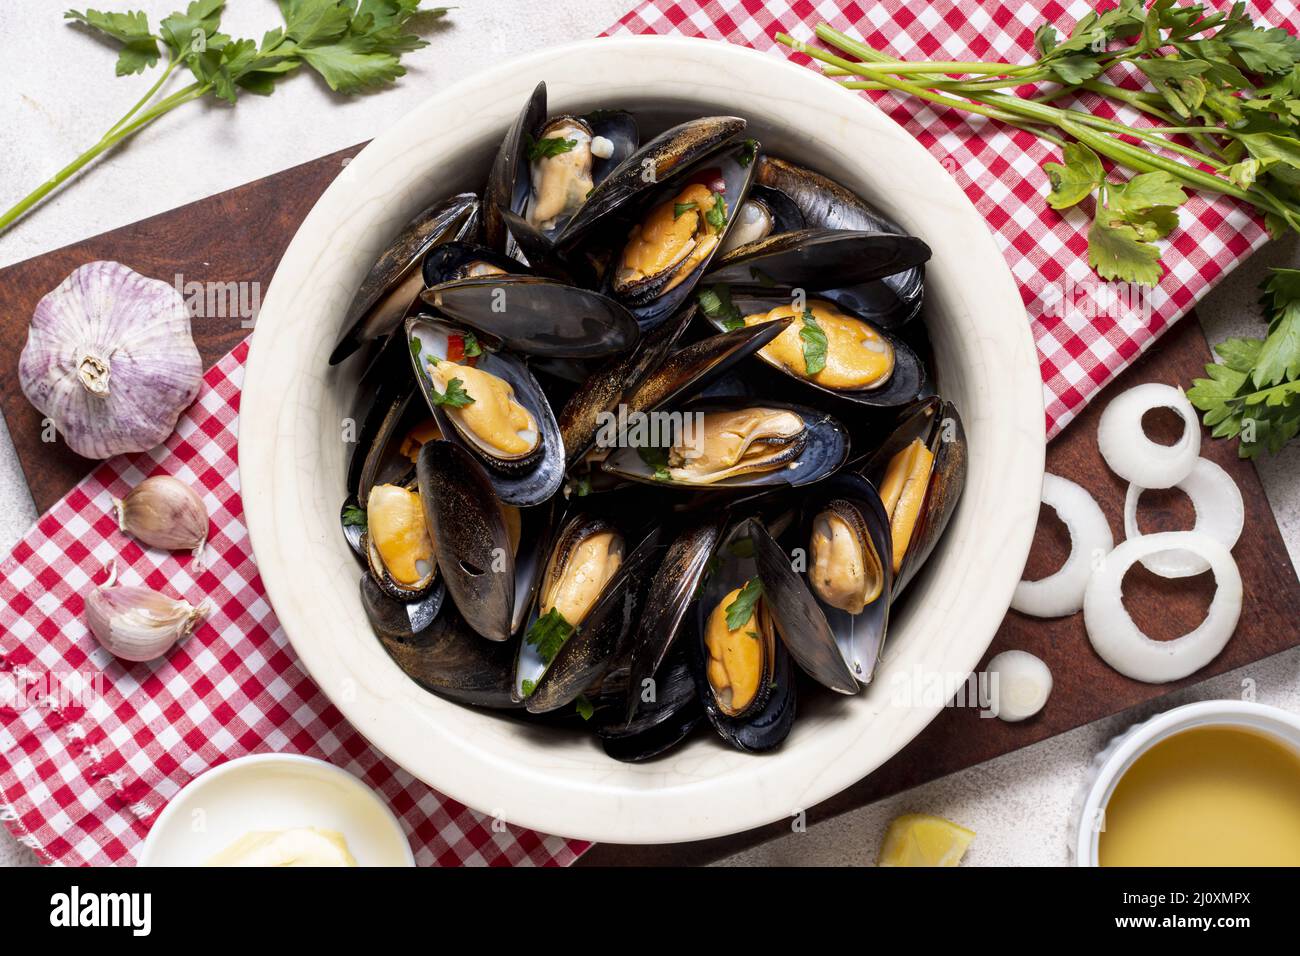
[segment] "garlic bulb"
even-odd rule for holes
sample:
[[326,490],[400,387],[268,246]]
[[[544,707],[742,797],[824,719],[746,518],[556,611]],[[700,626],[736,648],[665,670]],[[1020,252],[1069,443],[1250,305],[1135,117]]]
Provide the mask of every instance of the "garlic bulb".
[[197,556],[203,549],[208,532],[209,516],[200,496],[186,484],[171,476],[159,475],[144,480],[123,499],[114,501],[120,529],[147,545],[168,550],[189,550]]
[[160,657],[196,627],[210,610],[207,603],[196,607],[183,600],[174,599],[146,587],[116,585],[116,567],[111,567],[106,583],[91,590],[85,601],[87,622],[90,630],[102,646],[116,657],[133,662],[146,662]]
[[189,315],[182,295],[166,282],[145,277],[119,263],[99,261],[81,266],[37,304],[18,365],[22,390],[32,404],[55,424],[74,453],[99,460],[123,453],[144,451],[163,442],[173,430],[179,415],[198,394],[203,365],[191,336]]

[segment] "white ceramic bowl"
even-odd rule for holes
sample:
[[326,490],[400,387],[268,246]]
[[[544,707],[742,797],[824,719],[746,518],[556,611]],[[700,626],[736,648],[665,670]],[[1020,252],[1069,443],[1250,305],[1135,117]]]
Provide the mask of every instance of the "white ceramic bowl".
[[[936,715],[938,706],[890,707],[890,673],[968,674],[978,663],[1006,610],[1033,537],[1043,469],[1044,419],[1036,355],[1020,296],[986,226],[949,175],[916,141],[864,100],[783,59],[709,41],[657,38],[589,40],[508,62],[440,91],[357,156],[320,199],[285,254],[258,318],[243,391],[240,431],[241,478],[247,522],[263,581],[281,622],[311,676],[352,723],[389,757],[437,789],[475,808],[554,834],[618,842],[668,842],[712,837],[761,825],[819,802],[868,774],[907,743]],[[548,83],[552,112],[615,105],[667,122],[710,113],[742,114],[768,150],[798,159],[846,183],[929,243],[928,313],[942,392],[960,408],[969,438],[969,475],[962,506],[890,631],[887,659],[872,688],[859,698],[803,706],[792,735],[778,753],[757,757],[731,750],[707,732],[664,759],[638,766],[615,763],[586,735],[534,728],[440,700],[408,681],[371,636],[358,596],[358,569],[337,528],[348,450],[340,439],[358,363],[331,370],[326,363],[351,295],[383,247],[410,217],[433,198],[480,187],[499,139],[539,79]]]
[[324,761],[299,754],[254,754],[219,765],[191,781],[167,805],[149,831],[138,864],[142,866],[199,866],[252,831],[276,831],[306,827],[334,830],[342,834],[356,862],[363,867],[414,867],[414,857],[403,829],[386,803],[372,790],[348,772]]
[[1104,820],[1104,810],[1119,781],[1137,759],[1157,743],[1181,732],[1199,727],[1233,727],[1264,734],[1296,752],[1300,752],[1300,715],[1275,707],[1254,702],[1227,700],[1206,700],[1183,705],[1156,715],[1115,737],[1094,760],[1090,773],[1074,804],[1071,822],[1071,855],[1076,866],[1099,866],[1100,822]]

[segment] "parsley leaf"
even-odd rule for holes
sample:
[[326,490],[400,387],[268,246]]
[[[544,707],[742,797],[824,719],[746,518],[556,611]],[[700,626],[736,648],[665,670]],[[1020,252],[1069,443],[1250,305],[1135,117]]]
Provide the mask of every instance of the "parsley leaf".
[[429,388],[429,396],[433,405],[461,408],[471,404],[475,401],[464,389],[462,380],[458,378],[453,378],[447,382],[446,392],[440,393],[434,388]]
[[528,679],[524,679],[521,683],[521,689],[523,697],[528,697],[532,695],[536,689],[536,685],[535,681]]
[[802,316],[803,327],[799,331],[807,375],[812,376],[818,374],[825,368],[828,343],[826,333],[820,326],[811,310],[806,309]]
[[713,203],[705,214],[705,219],[714,232],[721,232],[726,226],[728,214],[728,210],[725,198],[721,193],[713,192]]
[[343,511],[342,516],[342,525],[349,527],[360,527],[364,529],[368,526],[368,520],[366,511],[357,506],[346,506]]
[[668,454],[666,449],[653,446],[637,447],[638,455],[644,463],[654,470],[653,477],[657,480],[664,481],[669,480],[671,476],[668,469]]
[[580,694],[575,702],[576,713],[585,721],[589,721],[595,712],[594,706],[588,698],[584,695]]
[[577,145],[577,140],[552,137],[534,141],[531,136],[528,138],[527,153],[530,161],[536,161],[543,158],[550,158],[573,150]]
[[1064,147],[1063,154],[1064,164],[1047,163],[1042,167],[1048,176],[1052,187],[1047,199],[1050,206],[1058,210],[1073,206],[1089,196],[1105,182],[1105,173],[1099,158],[1093,150],[1081,143],[1069,143]]
[[83,12],[68,10],[64,17],[101,33],[122,44],[115,72],[119,76],[143,72],[146,68],[154,66],[159,58],[158,38],[153,35],[149,27],[146,14],[138,11],[119,13],[88,9]]
[[1104,209],[1099,209],[1088,235],[1088,258],[1090,266],[1104,279],[1136,282],[1145,285],[1156,285],[1163,271],[1159,261],[1159,249],[1133,226],[1113,217]]
[[763,595],[763,589],[760,579],[755,577],[747,581],[735,599],[725,609],[727,627],[729,631],[736,631],[745,625],[752,617],[758,601]]
[[463,350],[465,358],[472,358],[482,355],[482,349],[475,335],[471,332],[465,332],[463,335]]
[[683,203],[675,203],[673,215],[675,220],[687,212],[698,208],[698,202],[694,201],[690,201]]
[[714,285],[697,291],[697,302],[707,317],[720,323],[724,330],[731,331],[744,327],[744,320],[739,310],[732,302],[730,287],[725,285]]
[[549,665],[573,632],[573,628],[556,608],[551,608],[547,613],[533,622],[525,636],[525,643],[534,646],[543,662]]

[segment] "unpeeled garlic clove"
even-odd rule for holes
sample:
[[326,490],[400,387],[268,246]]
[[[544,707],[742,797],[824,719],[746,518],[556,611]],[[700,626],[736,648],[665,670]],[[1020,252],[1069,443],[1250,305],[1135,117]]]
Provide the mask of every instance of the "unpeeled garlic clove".
[[113,568],[106,583],[91,590],[85,601],[87,622],[91,631],[102,646],[116,657],[133,662],[146,662],[160,657],[198,625],[208,612],[208,604],[197,607],[186,601],[172,598],[146,587],[115,585],[116,572]]
[[172,476],[161,475],[145,479],[123,499],[114,501],[120,529],[147,545],[168,550],[189,550],[197,556],[203,549],[208,533],[209,517],[202,500],[192,488]]

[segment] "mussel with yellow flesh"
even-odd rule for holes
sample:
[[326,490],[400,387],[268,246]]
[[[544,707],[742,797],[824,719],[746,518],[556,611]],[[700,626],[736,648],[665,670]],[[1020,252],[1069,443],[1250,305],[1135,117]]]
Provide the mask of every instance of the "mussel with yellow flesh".
[[[767,312],[744,316],[744,323],[750,326],[785,318],[794,320],[781,335],[758,354],[767,361],[823,387],[836,390],[860,390],[878,387],[892,376],[895,363],[895,350],[891,341],[868,323],[846,314],[831,303],[823,301],[810,301],[802,310],[793,304],[780,305]],[[819,347],[809,347],[814,340]]]
[[516,398],[513,387],[503,379],[470,364],[458,364],[449,360],[433,360],[428,363],[427,370],[434,387],[445,396],[453,396],[457,404],[446,404],[446,412],[465,434],[492,456],[503,461],[517,461],[528,457],[539,447],[540,435],[535,418]]
[[548,122],[536,141],[529,145],[531,189],[527,207],[526,221],[534,227],[548,233],[567,221],[582,205],[593,188],[592,168],[594,158],[607,159],[613,154],[613,143],[605,137],[597,136],[586,122],[576,117],[562,116]]
[[764,696],[772,659],[775,654],[775,632],[770,615],[762,598],[748,602],[748,590],[755,585],[747,585],[728,592],[709,615],[705,630],[704,641],[708,656],[706,667],[707,679],[715,701],[722,713],[731,717],[740,716]]
[[901,567],[924,505],[935,455],[920,438],[916,438],[891,458],[880,488],[880,495],[890,519],[893,548],[893,569],[896,574]]
[[554,612],[572,629],[580,625],[622,564],[625,543],[622,535],[611,527],[596,530],[552,555],[542,582],[539,613],[542,618]]
[[366,508],[366,548],[371,571],[386,592],[399,599],[414,600],[422,596],[434,582],[437,572],[433,539],[426,522],[420,495],[415,491],[398,485],[387,484],[374,486],[370,491]]
[[799,413],[786,409],[757,406],[743,408],[703,412],[696,417],[694,428],[682,428],[678,441],[668,452],[667,471],[670,480],[691,484],[710,484],[748,473],[770,471],[786,467],[800,455],[806,425]]
[[861,513],[851,504],[842,500],[832,500],[814,517],[810,539],[809,578],[813,592],[825,603],[854,616],[881,596],[884,584],[883,567]]
[[633,227],[619,259],[613,285],[614,291],[629,301],[639,304],[672,290],[689,276],[718,247],[727,215],[725,196],[701,183],[691,183],[671,197],[653,207],[643,219]]

